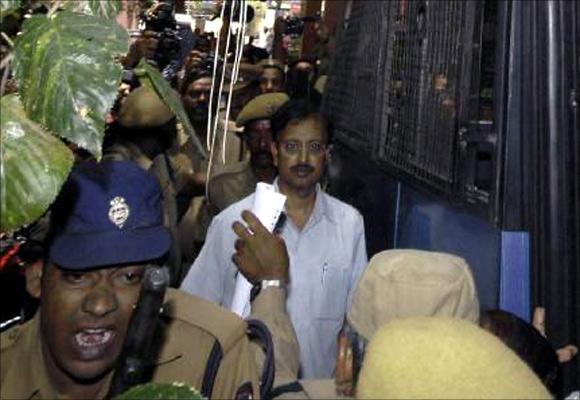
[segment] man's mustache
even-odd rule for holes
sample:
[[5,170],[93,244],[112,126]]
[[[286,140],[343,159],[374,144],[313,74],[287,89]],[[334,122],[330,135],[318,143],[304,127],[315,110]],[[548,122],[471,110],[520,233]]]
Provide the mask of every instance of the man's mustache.
[[290,169],[291,171],[296,173],[301,172],[307,172],[309,173],[314,171],[314,167],[308,164],[298,164],[296,165],[291,167]]

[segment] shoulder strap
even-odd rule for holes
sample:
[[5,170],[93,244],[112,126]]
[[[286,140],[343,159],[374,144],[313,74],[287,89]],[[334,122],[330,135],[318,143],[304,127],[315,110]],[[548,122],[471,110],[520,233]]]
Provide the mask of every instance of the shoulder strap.
[[2,332],[9,329],[17,324],[21,324],[22,322],[22,317],[20,316],[16,316],[8,320],[1,322],[0,323],[0,332]]
[[271,392],[274,380],[275,370],[273,343],[270,331],[264,323],[258,320],[249,319],[251,320],[247,320],[248,328],[248,335],[251,341],[256,340],[261,346],[265,354],[265,360],[262,369],[262,373],[260,383],[260,392],[262,400],[271,398]]
[[211,398],[212,393],[214,384],[221,361],[223,357],[223,352],[221,347],[219,341],[216,340],[213,346],[207,361],[203,379],[201,389],[201,393],[204,398]]
[[305,390],[304,389],[298,380],[290,383],[278,386],[274,388],[273,389],[270,393],[270,399],[274,399],[283,394],[292,393],[302,392]]
[[[260,382],[260,392],[261,398],[266,399],[272,398],[271,393],[274,380],[275,370],[273,343],[270,332],[264,323],[258,320],[247,320],[248,330],[248,336],[251,341],[257,341],[261,346],[265,353],[265,360],[262,371]],[[206,398],[211,398],[214,384],[223,356],[223,351],[218,341],[216,340],[209,355],[205,370],[201,388],[201,394]]]

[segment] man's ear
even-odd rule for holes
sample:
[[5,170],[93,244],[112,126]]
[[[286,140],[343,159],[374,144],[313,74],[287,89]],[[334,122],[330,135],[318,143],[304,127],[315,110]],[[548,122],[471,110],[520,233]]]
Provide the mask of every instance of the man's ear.
[[40,259],[29,265],[25,268],[26,286],[27,292],[34,298],[39,299],[41,294],[41,281],[43,270],[43,266],[44,262]]
[[278,167],[278,154],[277,143],[274,141],[272,141],[270,145],[270,150],[273,158],[273,162],[275,167]]
[[326,149],[325,150],[325,162],[327,166],[330,163],[332,155],[332,145],[327,145]]

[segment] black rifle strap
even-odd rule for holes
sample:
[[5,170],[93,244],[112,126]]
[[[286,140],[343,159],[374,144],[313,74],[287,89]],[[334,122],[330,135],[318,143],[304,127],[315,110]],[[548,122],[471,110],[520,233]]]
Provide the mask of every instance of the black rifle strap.
[[301,384],[297,381],[295,381],[290,383],[278,386],[274,388],[273,389],[270,393],[270,399],[274,399],[283,394],[300,392],[304,391],[304,389]]
[[211,398],[212,393],[214,384],[219,368],[223,355],[222,349],[217,339],[213,346],[207,361],[201,388],[201,393],[204,398]]
[[260,383],[260,392],[262,400],[270,398],[270,394],[273,385],[275,372],[275,360],[273,347],[273,343],[270,331],[264,323],[258,320],[247,320],[248,328],[248,334],[251,340],[256,340],[260,343],[265,353],[265,361],[262,369],[262,373]]

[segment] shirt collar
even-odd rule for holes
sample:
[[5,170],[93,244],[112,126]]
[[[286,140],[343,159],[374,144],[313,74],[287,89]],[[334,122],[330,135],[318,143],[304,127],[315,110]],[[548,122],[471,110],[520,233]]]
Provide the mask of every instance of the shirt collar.
[[142,169],[149,170],[152,166],[154,161],[147,156],[138,146],[131,142],[126,140],[120,139],[119,143],[126,148],[132,160],[139,165]]
[[[32,385],[30,385],[31,392],[27,398],[34,399],[39,397],[43,399],[58,398],[62,398],[54,387],[50,381],[48,372],[46,369],[46,363],[42,349],[42,341],[40,329],[40,310],[35,315],[32,321],[32,328],[29,332],[28,341],[31,352],[34,362],[32,362],[31,369]],[[112,370],[106,378],[106,380],[97,398],[101,399],[105,397],[109,388],[112,375]]]
[[[315,203],[311,217],[314,222],[316,222],[324,216],[334,223],[337,223],[337,218],[330,205],[328,200],[328,196],[322,190],[320,184],[316,184],[316,194]],[[273,184],[277,192],[279,192],[278,177],[276,177]]]
[[29,333],[30,336],[27,339],[30,346],[33,361],[30,369],[33,385],[30,386],[31,392],[29,398],[35,398],[39,396],[42,398],[57,398],[57,392],[51,384],[50,382],[42,349],[42,341],[40,329],[40,311],[38,311],[32,321],[32,328]]

